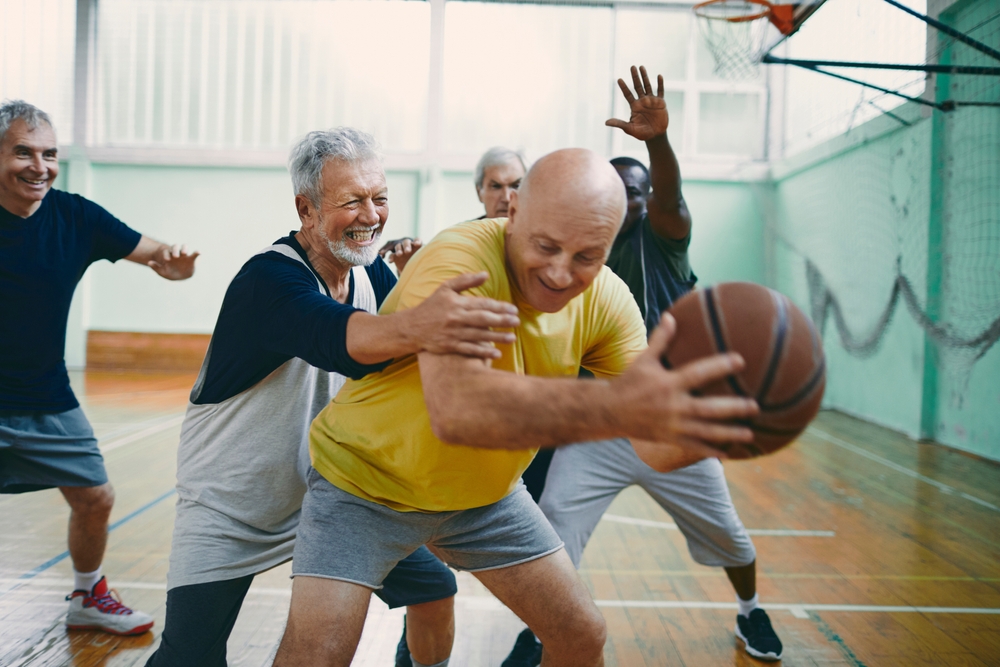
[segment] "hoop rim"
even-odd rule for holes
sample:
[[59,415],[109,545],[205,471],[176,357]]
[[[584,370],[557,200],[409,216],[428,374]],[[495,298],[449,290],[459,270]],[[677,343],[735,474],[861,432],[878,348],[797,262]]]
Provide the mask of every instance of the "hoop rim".
[[755,13],[742,16],[726,17],[711,16],[701,11],[704,8],[713,5],[726,3],[729,0],[706,0],[695,5],[692,8],[696,16],[709,20],[723,20],[732,23],[739,23],[755,21],[769,16],[774,7],[771,3],[766,0],[741,0],[741,2],[748,4],[754,4],[762,6],[763,10]]

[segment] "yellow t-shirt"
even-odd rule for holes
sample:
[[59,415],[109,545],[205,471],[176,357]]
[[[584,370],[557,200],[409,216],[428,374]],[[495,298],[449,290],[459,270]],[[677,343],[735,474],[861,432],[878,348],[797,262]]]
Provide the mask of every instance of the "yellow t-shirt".
[[[355,496],[401,511],[443,512],[485,506],[504,498],[514,487],[538,450],[487,449],[443,443],[432,432],[423,394],[416,354],[395,361],[382,371],[347,383],[313,422],[310,435],[312,464],[330,483]],[[383,315],[417,306],[444,282],[463,273],[488,271],[491,279],[468,293],[517,304],[521,323],[514,343],[501,345],[502,357],[493,361],[492,368],[524,375],[551,377],[575,377],[582,365],[600,378],[620,374],[646,346],[646,333],[640,312],[626,285],[605,266],[591,286],[557,313],[542,313],[520,302],[506,270],[504,251],[504,220],[486,219],[461,223],[442,232],[412,257],[401,279],[380,308]]]

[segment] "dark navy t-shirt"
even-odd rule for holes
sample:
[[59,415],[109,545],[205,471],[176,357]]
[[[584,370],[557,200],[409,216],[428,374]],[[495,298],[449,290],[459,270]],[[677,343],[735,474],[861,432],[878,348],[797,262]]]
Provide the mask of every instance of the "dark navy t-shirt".
[[131,253],[142,237],[98,205],[80,196],[51,189],[35,213],[27,218],[21,218],[0,207],[0,410],[58,412],[75,408],[79,405],[70,387],[64,356],[67,321],[72,297],[78,282],[91,263],[103,259],[114,262]]
[[[196,404],[216,404],[249,389],[290,359],[297,357],[318,368],[354,378],[382,369],[388,364],[366,365],[357,363],[347,352],[346,332],[348,319],[357,309],[352,306],[355,287],[352,273],[347,304],[340,303],[331,298],[325,284],[321,281],[293,233],[274,243],[287,245],[294,249],[306,264],[276,252],[261,253],[246,262],[228,288],[212,338],[208,367],[201,382],[192,392],[191,401]],[[396,283],[396,277],[379,257],[367,270],[379,307]]]
[[629,287],[642,313],[648,332],[652,332],[659,323],[661,313],[671,307],[676,300],[693,289],[697,279],[691,270],[688,258],[689,236],[681,240],[674,240],[661,237],[653,231],[648,215],[644,215],[630,230],[616,239],[606,263]]

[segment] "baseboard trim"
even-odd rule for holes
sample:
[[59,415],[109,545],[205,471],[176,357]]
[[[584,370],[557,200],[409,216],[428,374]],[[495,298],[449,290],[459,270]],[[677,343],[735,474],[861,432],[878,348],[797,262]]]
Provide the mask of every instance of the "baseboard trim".
[[114,371],[199,371],[211,337],[211,334],[182,334],[88,330],[87,335],[86,370]]

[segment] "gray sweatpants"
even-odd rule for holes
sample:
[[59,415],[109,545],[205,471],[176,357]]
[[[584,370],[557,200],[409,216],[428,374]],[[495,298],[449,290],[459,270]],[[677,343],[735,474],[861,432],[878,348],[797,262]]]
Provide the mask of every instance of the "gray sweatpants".
[[697,562],[705,566],[738,567],[750,564],[756,557],[755,548],[733,505],[721,463],[716,459],[707,459],[669,473],[656,472],[640,460],[627,438],[606,441],[582,443],[561,447],[554,454],[539,505],[562,540],[575,566],[579,567],[583,551],[601,517],[618,494],[632,484],[640,486],[670,514],[686,539],[691,556]]

